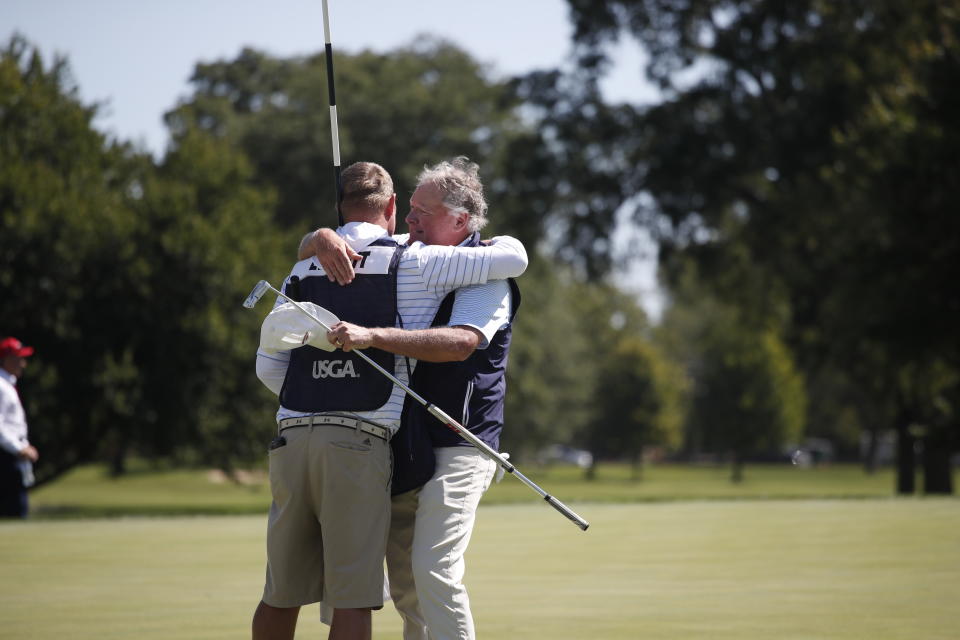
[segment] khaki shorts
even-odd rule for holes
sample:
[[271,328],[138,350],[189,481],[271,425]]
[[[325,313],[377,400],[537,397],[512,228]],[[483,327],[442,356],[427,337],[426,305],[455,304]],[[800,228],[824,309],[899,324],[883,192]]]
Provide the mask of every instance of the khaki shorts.
[[269,452],[269,475],[273,499],[268,520],[266,582],[262,601],[273,607],[285,608],[305,605],[323,600],[336,608],[381,608],[383,604],[383,566],[390,516],[391,449],[388,441],[350,428],[326,425],[286,428],[282,434],[288,443]]

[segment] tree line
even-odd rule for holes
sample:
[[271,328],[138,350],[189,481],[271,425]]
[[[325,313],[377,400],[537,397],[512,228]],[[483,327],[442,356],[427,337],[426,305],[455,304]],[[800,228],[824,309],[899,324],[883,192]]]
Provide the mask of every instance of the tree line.
[[[951,493],[950,458],[958,443],[957,195],[949,186],[954,170],[956,84],[946,81],[957,68],[957,13],[953,3],[759,3],[571,2],[579,64],[571,71],[542,71],[502,81],[452,43],[428,38],[386,53],[337,53],[341,156],[381,162],[395,177],[399,203],[407,200],[420,167],[446,157],[465,154],[480,163],[491,206],[491,231],[523,239],[532,256],[512,348],[504,448],[524,457],[556,441],[590,449],[596,459],[628,459],[638,471],[646,451],[691,460],[711,454],[731,462],[735,480],[745,463],[809,436],[827,437],[848,457],[857,455],[862,438],[894,429],[900,441],[898,491],[912,491],[915,444],[921,441],[925,491]],[[38,347],[22,387],[34,437],[45,456],[37,472],[47,480],[84,461],[107,461],[118,474],[131,454],[230,469],[260,460],[276,406],[252,373],[260,316],[239,307],[254,281],[284,277],[302,232],[336,221],[323,53],[284,59],[246,48],[233,59],[195,65],[190,93],[164,116],[172,142],[159,160],[125,141],[109,139],[91,125],[99,107],[80,103],[63,58],[47,63],[22,35],[5,45],[0,66],[0,333],[17,335]],[[659,242],[661,274],[670,302],[657,325],[609,278],[623,259],[612,250],[616,216],[625,207]],[[646,74],[660,85],[664,100],[653,106],[606,103],[598,89],[614,37],[636,37],[651,54]],[[694,64],[701,71],[693,82],[680,73]]]
[[[632,125],[612,128],[608,144],[621,152],[618,173],[649,196],[634,210],[634,219],[657,233],[667,280],[676,287],[695,270],[699,283],[733,310],[742,329],[781,339],[806,381],[808,434],[834,436],[850,427],[871,437],[892,429],[897,435],[898,492],[912,493],[919,451],[925,492],[953,492],[951,459],[960,445],[960,288],[960,197],[952,184],[958,172],[958,84],[952,80],[960,67],[960,4],[954,0],[893,0],[826,3],[817,0],[736,2],[645,0],[570,1],[581,69],[602,73],[610,43],[619,37],[635,38],[651,54],[644,73],[660,88],[665,100],[649,109],[631,110]],[[564,127],[580,120],[575,110],[550,108],[551,117]],[[586,84],[580,102],[594,101],[592,86]]]

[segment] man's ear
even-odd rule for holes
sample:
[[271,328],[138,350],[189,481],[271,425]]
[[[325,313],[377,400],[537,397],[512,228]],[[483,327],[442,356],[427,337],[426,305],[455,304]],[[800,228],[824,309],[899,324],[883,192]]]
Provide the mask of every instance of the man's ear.
[[390,198],[384,212],[384,217],[388,220],[396,214],[396,195],[397,194],[393,193]]
[[462,213],[457,216],[455,227],[458,230],[466,228],[469,220],[469,214]]

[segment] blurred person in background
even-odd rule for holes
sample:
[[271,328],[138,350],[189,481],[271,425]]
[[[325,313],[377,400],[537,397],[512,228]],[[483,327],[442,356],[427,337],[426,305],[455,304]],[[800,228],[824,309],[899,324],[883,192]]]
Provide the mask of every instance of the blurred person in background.
[[27,488],[33,485],[34,481],[32,464],[38,460],[38,450],[28,441],[28,427],[16,385],[27,364],[27,359],[35,350],[31,347],[26,347],[15,337],[5,337],[0,342],[0,517],[11,518],[26,518],[28,514]]

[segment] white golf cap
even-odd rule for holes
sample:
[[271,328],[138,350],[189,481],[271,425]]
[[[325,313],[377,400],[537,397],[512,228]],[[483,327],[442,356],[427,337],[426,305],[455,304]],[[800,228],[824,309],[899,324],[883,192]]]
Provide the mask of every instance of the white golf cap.
[[[288,302],[277,306],[266,316],[261,327],[260,348],[268,352],[293,349],[301,346],[308,345],[327,351],[333,351],[337,348],[326,339],[326,330],[292,303]],[[334,314],[324,308],[309,302],[299,302],[300,305],[329,328],[340,321]]]

